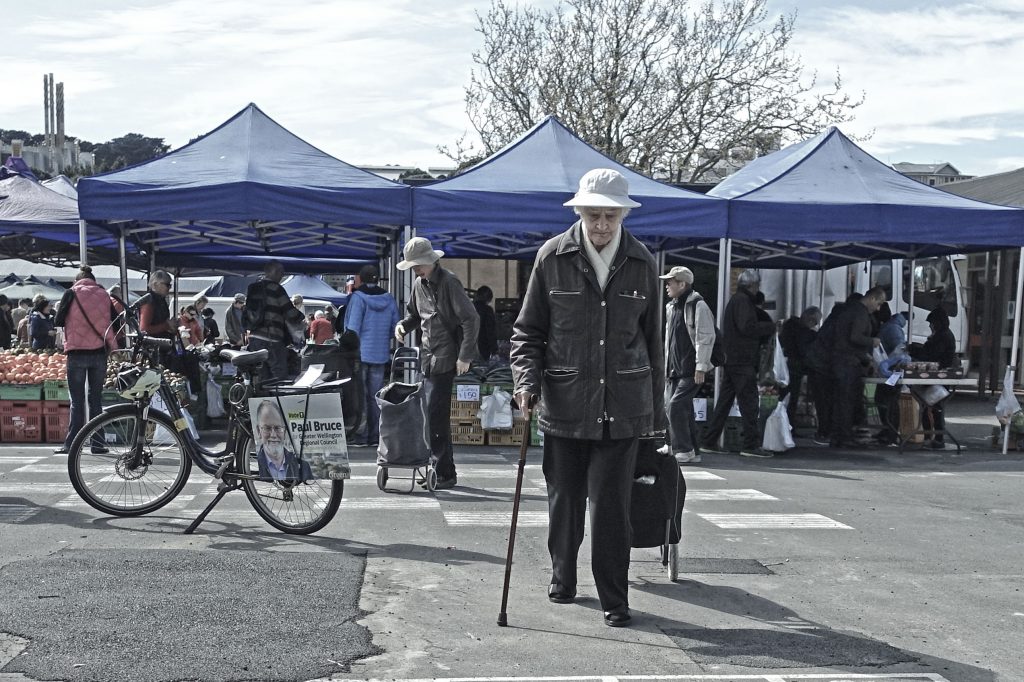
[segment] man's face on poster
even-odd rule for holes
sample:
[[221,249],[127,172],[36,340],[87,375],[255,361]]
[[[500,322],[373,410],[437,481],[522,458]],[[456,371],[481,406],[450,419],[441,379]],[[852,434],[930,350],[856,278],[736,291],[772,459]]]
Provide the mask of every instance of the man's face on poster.
[[265,452],[270,459],[276,463],[280,463],[284,459],[286,431],[286,426],[282,417],[277,409],[265,408],[260,413],[258,420],[258,427],[262,445]]

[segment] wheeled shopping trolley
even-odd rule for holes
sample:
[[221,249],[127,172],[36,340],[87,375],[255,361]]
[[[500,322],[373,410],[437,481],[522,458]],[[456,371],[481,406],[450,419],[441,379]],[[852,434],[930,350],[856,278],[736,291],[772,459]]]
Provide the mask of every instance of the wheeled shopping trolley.
[[[424,384],[420,367],[420,348],[400,346],[392,357],[391,381],[374,396],[380,411],[380,421],[376,479],[379,490],[390,492],[411,493],[418,482],[425,482],[427,489],[433,493],[436,485],[437,477],[432,457],[427,409]],[[409,471],[409,489],[393,489],[386,487],[389,479],[395,478],[391,472],[396,469]]]
[[682,515],[686,492],[686,485],[678,464],[672,454],[664,455],[657,451],[657,440],[642,438],[639,443],[632,494],[630,519],[632,530],[632,548],[660,547],[662,565],[667,568],[669,580],[675,581],[678,576],[678,552],[682,526]]

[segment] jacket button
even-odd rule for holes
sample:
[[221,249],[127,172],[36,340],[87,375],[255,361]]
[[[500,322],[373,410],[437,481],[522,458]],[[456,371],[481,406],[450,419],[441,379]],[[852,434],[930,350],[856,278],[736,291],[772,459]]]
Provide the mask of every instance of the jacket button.
[[602,377],[599,381],[600,384],[604,384],[605,383],[605,379],[603,378]]
[[597,419],[597,423],[599,423],[599,424],[603,422],[603,418],[598,417],[600,418]]
[[614,422],[614,417],[609,417],[609,422]]
[[606,301],[602,301],[601,304],[602,307],[605,307],[606,305]]
[[602,339],[599,341],[599,345],[603,346],[605,342],[604,339]]

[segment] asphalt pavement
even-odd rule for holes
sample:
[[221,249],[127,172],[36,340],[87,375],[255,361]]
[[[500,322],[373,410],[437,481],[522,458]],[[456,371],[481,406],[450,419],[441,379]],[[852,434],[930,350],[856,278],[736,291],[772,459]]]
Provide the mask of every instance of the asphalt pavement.
[[707,454],[701,464],[684,467],[688,487],[679,576],[673,583],[656,550],[635,550],[630,573],[633,628],[604,627],[589,568],[589,538],[581,548],[579,597],[574,604],[556,605],[547,601],[546,498],[538,447],[529,450],[505,629],[497,626],[518,450],[512,447],[458,446],[459,486],[449,491],[390,494],[377,490],[374,452],[353,448],[353,475],[337,518],[315,537],[290,537],[265,526],[240,493],[229,495],[192,537],[181,533],[213,494],[213,483],[197,471],[179,501],[151,516],[127,519],[108,518],[79,501],[67,480],[66,461],[45,446],[0,446],[0,632],[0,680],[208,680],[608,678],[714,680],[915,680],[984,682],[1024,680],[1020,643],[1024,640],[1024,499],[1024,458],[989,448],[995,401],[955,395],[947,411],[949,426],[965,446],[963,452],[886,448],[836,451],[807,444],[769,460]]

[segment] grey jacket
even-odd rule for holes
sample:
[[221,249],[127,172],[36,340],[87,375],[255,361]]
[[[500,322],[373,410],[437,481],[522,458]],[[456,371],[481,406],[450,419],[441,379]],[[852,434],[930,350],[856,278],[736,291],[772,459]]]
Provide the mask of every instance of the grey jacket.
[[539,250],[523,304],[513,328],[511,359],[516,393],[527,391],[540,396],[539,425],[544,433],[570,438],[601,440],[606,424],[611,438],[621,439],[664,428],[664,362],[661,320],[661,289],[654,258],[642,244],[624,230],[603,293],[583,248],[582,224],[578,222],[562,234],[551,239]]
[[427,279],[417,278],[413,286],[411,299],[407,305],[407,316],[400,322],[408,334],[417,329],[421,331],[421,356],[423,372],[427,376],[454,371],[458,360],[469,362],[476,358],[477,339],[479,330],[479,317],[460,280],[452,273],[444,269],[438,264]]
[[[692,378],[694,370],[710,373],[714,368],[711,362],[711,357],[716,335],[714,315],[701,295],[697,291],[692,291],[681,306],[675,301],[670,301],[666,306],[666,376]],[[689,335],[689,347],[693,350],[688,357],[683,357],[682,344],[676,335],[684,328]]]

